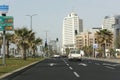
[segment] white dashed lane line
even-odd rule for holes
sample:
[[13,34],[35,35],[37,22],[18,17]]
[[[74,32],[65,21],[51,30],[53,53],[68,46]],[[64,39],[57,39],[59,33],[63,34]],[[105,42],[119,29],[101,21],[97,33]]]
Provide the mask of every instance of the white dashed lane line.
[[80,76],[77,72],[73,72],[76,77],[80,77]]
[[74,69],[70,66],[69,69],[72,70]]
[[[75,70],[69,65],[71,64],[69,64],[64,60],[63,60],[65,64],[69,67],[70,70]],[[74,75],[78,78],[81,76],[77,73],[78,72],[73,71],[72,71]],[[87,66],[85,64],[82,65]]]

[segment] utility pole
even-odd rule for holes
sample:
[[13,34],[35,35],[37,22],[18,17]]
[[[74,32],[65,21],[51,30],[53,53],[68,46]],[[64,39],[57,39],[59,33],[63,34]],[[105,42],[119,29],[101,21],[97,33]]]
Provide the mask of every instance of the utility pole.
[[[7,64],[6,63],[5,56],[5,40],[6,42],[5,36],[6,32],[4,28],[3,33],[3,65]],[[2,14],[2,16],[6,16],[6,14]]]

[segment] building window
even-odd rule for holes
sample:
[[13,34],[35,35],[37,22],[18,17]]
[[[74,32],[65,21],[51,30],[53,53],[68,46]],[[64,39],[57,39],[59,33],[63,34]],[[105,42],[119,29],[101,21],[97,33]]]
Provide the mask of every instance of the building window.
[[75,31],[75,35],[79,34],[78,33],[76,29]]

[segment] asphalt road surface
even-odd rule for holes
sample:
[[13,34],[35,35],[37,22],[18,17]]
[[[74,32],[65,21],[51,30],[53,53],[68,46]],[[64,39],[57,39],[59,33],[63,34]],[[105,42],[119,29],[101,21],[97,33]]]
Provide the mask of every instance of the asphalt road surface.
[[120,64],[116,63],[105,62],[99,61],[89,60],[85,59],[87,60],[77,61],[69,61],[65,58],[49,58],[51,59],[47,59],[41,62],[29,69],[16,76],[11,79],[7,78],[3,80],[120,80]]

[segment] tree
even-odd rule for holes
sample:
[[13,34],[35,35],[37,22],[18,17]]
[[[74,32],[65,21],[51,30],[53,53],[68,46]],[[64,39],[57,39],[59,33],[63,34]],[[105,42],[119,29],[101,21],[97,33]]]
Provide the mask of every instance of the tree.
[[42,39],[38,38],[37,38],[34,40],[33,41],[32,45],[33,43],[32,48],[33,52],[33,56],[35,56],[35,52],[37,51],[37,46],[41,44],[42,44]]
[[68,55],[70,51],[70,50],[71,49],[67,48],[64,50],[66,51],[66,55]]
[[105,57],[105,52],[106,44],[108,43],[112,43],[112,35],[113,35],[110,31],[106,29],[103,29],[96,32],[96,34],[97,35],[96,39],[98,43],[103,50],[104,52],[103,53],[103,57]]
[[83,49],[85,53],[85,56],[92,56],[93,49],[92,46],[85,46],[81,49]]
[[6,33],[6,46],[7,50],[5,51],[7,51],[6,56],[8,59],[10,57],[9,52],[9,46],[11,41],[12,43],[12,40],[13,34],[9,33]]
[[17,29],[15,30],[14,39],[16,41],[14,41],[17,45],[18,49],[22,50],[22,55],[24,60],[26,60],[26,52],[29,48],[30,47],[29,44],[28,40],[31,32],[33,31],[26,29],[28,28],[23,28],[21,29]]
[[119,36],[117,38],[116,42],[116,46],[119,50],[120,48],[120,33]]

